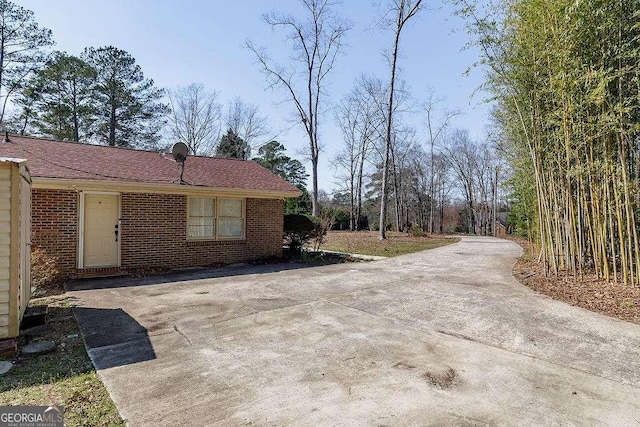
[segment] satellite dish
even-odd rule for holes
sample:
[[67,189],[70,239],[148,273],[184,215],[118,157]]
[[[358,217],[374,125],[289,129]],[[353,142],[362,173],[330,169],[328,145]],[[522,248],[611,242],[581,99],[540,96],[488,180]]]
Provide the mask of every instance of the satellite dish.
[[187,145],[181,142],[178,142],[173,145],[172,152],[172,154],[174,158],[177,162],[184,163],[187,157],[189,150]]
[[189,150],[187,145],[181,142],[176,142],[172,148],[172,154],[177,163],[181,163],[180,184],[185,184],[183,178],[185,165],[185,161],[187,157]]

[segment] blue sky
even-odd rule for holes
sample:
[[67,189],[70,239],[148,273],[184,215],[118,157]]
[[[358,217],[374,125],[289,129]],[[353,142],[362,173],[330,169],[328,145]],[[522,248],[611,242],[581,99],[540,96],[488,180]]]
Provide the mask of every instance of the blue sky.
[[[300,158],[299,152],[307,145],[301,127],[292,127],[290,120],[292,111],[282,91],[268,89],[251,53],[242,47],[245,40],[252,39],[269,50],[274,58],[286,59],[290,53],[283,42],[283,34],[273,32],[262,20],[262,14],[271,10],[286,11],[296,15],[301,9],[298,0],[273,0],[266,2],[255,0],[222,1],[176,0],[17,0],[18,5],[34,11],[37,22],[53,31],[57,49],[78,55],[84,47],[112,45],[127,51],[135,58],[147,77],[153,79],[158,86],[168,88],[194,82],[204,84],[207,89],[219,91],[222,103],[236,96],[259,105],[261,113],[267,117],[276,139],[286,146],[290,156]],[[427,1],[428,7],[409,24],[402,36],[400,72],[417,100],[424,99],[429,88],[444,100],[443,107],[461,110],[462,115],[454,121],[453,126],[468,128],[473,139],[483,139],[488,121],[488,106],[483,104],[483,94],[472,95],[482,82],[482,74],[479,69],[466,76],[464,71],[477,60],[477,50],[463,50],[467,40],[460,19],[453,16],[451,8],[440,1]],[[335,103],[349,91],[355,78],[364,73],[387,79],[388,65],[381,52],[391,44],[391,35],[373,27],[380,12],[371,0],[345,0],[338,12],[352,23],[344,54],[339,58],[328,88],[331,103]],[[336,186],[331,159],[340,148],[341,136],[330,111],[320,123],[324,151],[320,156],[319,180],[321,188],[329,191]],[[406,119],[418,128],[418,136],[424,135],[424,120],[420,110]]]

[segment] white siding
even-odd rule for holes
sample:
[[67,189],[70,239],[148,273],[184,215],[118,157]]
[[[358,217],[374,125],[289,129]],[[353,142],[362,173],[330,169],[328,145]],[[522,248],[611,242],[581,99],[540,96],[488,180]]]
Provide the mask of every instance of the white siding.
[[[21,320],[31,297],[31,276],[30,272],[31,266],[31,187],[30,178],[24,163],[20,165],[19,194],[19,203],[13,207],[19,209],[19,253],[20,251],[18,270],[20,288],[18,294],[18,302],[19,320]],[[0,268],[2,268],[2,263],[0,263]]]
[[11,206],[11,163],[2,163],[0,166],[0,339],[8,335],[9,313],[9,292],[10,284],[9,280],[10,274],[10,228]]

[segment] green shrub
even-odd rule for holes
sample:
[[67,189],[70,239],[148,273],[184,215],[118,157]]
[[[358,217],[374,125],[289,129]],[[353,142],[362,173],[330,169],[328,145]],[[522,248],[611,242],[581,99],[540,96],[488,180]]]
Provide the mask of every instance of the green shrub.
[[317,230],[320,221],[318,218],[301,214],[288,214],[284,216],[284,243],[288,246],[291,253],[300,253],[302,246],[309,242],[317,237]]
[[414,237],[424,237],[426,234],[422,229],[421,227],[414,223],[415,224],[412,224],[409,230],[409,234]]

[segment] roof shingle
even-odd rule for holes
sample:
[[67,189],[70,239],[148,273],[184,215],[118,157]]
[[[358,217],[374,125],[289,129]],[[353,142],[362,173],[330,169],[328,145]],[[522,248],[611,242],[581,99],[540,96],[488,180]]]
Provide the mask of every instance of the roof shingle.
[[[52,178],[152,184],[180,185],[180,164],[175,161],[171,155],[125,148],[103,146],[10,135],[9,142],[0,142],[0,157],[26,158],[32,178]],[[188,156],[185,162],[183,185],[217,188],[292,193],[292,197],[299,194],[299,190],[293,185],[277,176],[254,161],[194,156]]]

